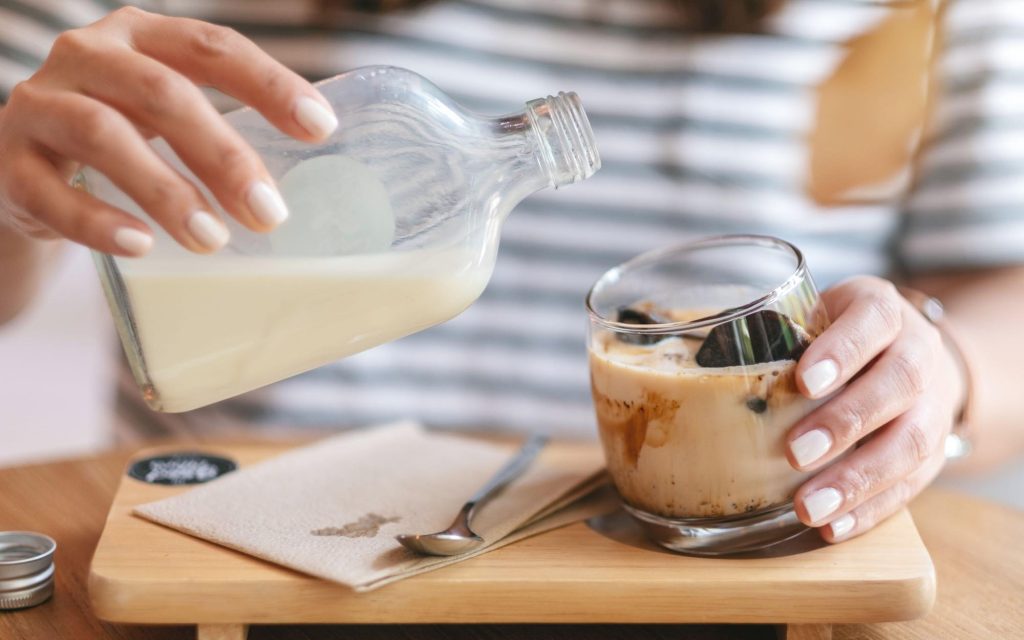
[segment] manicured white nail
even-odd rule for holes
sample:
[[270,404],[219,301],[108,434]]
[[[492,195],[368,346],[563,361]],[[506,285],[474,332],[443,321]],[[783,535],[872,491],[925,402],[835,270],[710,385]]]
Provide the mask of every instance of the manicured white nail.
[[812,522],[817,523],[825,519],[839,508],[842,502],[842,497],[839,491],[833,488],[829,488],[820,489],[804,498],[804,506]]
[[833,442],[831,435],[823,429],[815,429],[801,435],[789,444],[790,450],[794,458],[800,467],[805,467],[813,463],[822,457],[831,449]]
[[830,359],[826,359],[815,364],[803,372],[802,377],[805,386],[812,396],[817,396],[826,390],[836,381],[839,372],[836,363]]
[[261,181],[256,181],[249,190],[248,205],[254,216],[261,222],[266,225],[274,226],[278,225],[288,218],[289,213],[286,205],[279,192],[268,183]]
[[218,250],[228,243],[230,235],[226,227],[211,214],[201,210],[193,213],[190,217],[187,224],[188,229],[197,242],[209,249]]
[[116,245],[128,253],[133,256],[141,256],[147,253],[151,248],[154,242],[153,237],[149,234],[133,228],[127,227],[122,227],[115,231],[113,238]]
[[312,135],[318,138],[326,138],[338,127],[338,121],[332,111],[314,99],[303,95],[295,103],[294,116],[297,122]]
[[848,513],[836,519],[829,525],[831,529],[833,537],[836,539],[842,538],[851,532],[855,525],[855,520],[853,516]]

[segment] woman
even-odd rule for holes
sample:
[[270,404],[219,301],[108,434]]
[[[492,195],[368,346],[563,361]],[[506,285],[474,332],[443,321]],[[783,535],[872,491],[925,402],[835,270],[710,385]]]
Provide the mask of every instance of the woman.
[[[352,425],[408,414],[443,427],[543,428],[561,434],[589,436],[592,426],[583,350],[581,295],[604,269],[644,250],[700,235],[737,231],[779,234],[805,249],[834,324],[806,351],[797,368],[804,394],[818,398],[849,386],[791,430],[788,453],[795,468],[815,471],[861,440],[860,448],[806,482],[795,497],[799,516],[832,543],[860,534],[904,505],[940,473],[947,434],[961,423],[971,385],[958,356],[923,313],[883,276],[941,295],[976,377],[971,426],[978,464],[1004,459],[1024,448],[1011,399],[1024,344],[1013,332],[1024,301],[1024,156],[1001,141],[1022,129],[1021,91],[1002,81],[1024,39],[1005,25],[1022,24],[1022,10],[1012,2],[879,2],[804,0],[777,2],[463,0],[428,3],[387,3],[379,13],[342,2],[142,2],[161,14],[185,13],[238,29],[132,9],[121,9],[81,29],[98,9],[84,0],[61,13],[23,3],[4,10],[3,81],[12,88],[0,116],[1,315],[12,316],[35,289],[56,236],[123,257],[144,254],[151,243],[150,225],[65,186],[81,163],[104,171],[182,245],[201,254],[217,251],[228,232],[198,191],[170,170],[144,143],[152,134],[166,138],[230,214],[252,230],[269,231],[287,215],[260,160],[220,117],[195,84],[213,86],[260,111],[284,132],[306,142],[325,138],[337,124],[328,104],[290,67],[314,78],[363,64],[394,64],[415,69],[479,112],[505,113],[530,98],[572,88],[584,98],[604,157],[605,170],[582,186],[529,199],[508,219],[493,283],[475,307],[448,324],[196,413],[158,416],[143,409],[130,382],[120,401],[121,416],[138,431]],[[41,42],[47,32],[63,31],[47,54]]]

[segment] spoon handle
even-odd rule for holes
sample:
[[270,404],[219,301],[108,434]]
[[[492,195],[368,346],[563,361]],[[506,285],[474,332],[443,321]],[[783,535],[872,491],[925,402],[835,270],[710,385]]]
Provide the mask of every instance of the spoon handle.
[[468,500],[466,507],[467,515],[471,514],[472,510],[496,495],[512,481],[525,471],[548,442],[548,437],[541,434],[533,434],[514,457],[503,467],[482,487]]

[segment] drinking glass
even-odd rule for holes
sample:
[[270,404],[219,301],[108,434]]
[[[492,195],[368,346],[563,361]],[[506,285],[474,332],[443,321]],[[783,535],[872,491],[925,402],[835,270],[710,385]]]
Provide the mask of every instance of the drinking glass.
[[608,271],[595,283],[586,300],[590,323],[588,341],[592,391],[598,427],[610,475],[627,510],[657,543],[676,551],[708,555],[753,551],[789,539],[805,530],[793,510],[792,495],[809,474],[792,469],[785,455],[788,429],[823,401],[807,399],[796,389],[795,366],[804,349],[828,326],[828,319],[801,252],[790,243],[772,237],[747,235],[716,237],[646,253]]

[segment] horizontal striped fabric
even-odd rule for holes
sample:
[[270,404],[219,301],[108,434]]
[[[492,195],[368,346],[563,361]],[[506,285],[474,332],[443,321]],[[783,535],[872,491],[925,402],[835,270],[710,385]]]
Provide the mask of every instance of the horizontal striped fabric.
[[[645,250],[710,234],[740,232],[776,234],[800,245],[822,287],[846,276],[1010,264],[1024,262],[1024,3],[1020,0],[951,0],[943,16],[935,115],[922,143],[920,171],[911,190],[899,179],[874,198],[833,207],[819,207],[804,194],[809,154],[805,141],[814,119],[816,87],[843,60],[844,44],[906,7],[905,3],[861,0],[791,0],[762,35],[699,36],[674,27],[666,3],[636,0],[442,0],[413,11],[376,16],[323,9],[332,3],[318,0],[152,0],[138,4],[156,12],[195,17],[236,27],[281,61],[313,80],[367,64],[391,64],[414,69],[478,112],[498,114],[520,109],[526,100],[566,90],[578,91],[591,118],[604,162],[604,169],[587,183],[535,195],[518,207],[506,223],[494,278],[481,299],[467,312],[449,323],[208,409],[177,416],[156,416],[139,406],[134,387],[122,394],[124,414],[137,429],[213,428],[226,425],[338,427],[407,416],[438,426],[546,431],[588,438],[593,432],[586,367],[583,297],[594,280],[609,267]],[[39,65],[58,31],[92,22],[119,5],[112,0],[0,0],[0,99]]]

